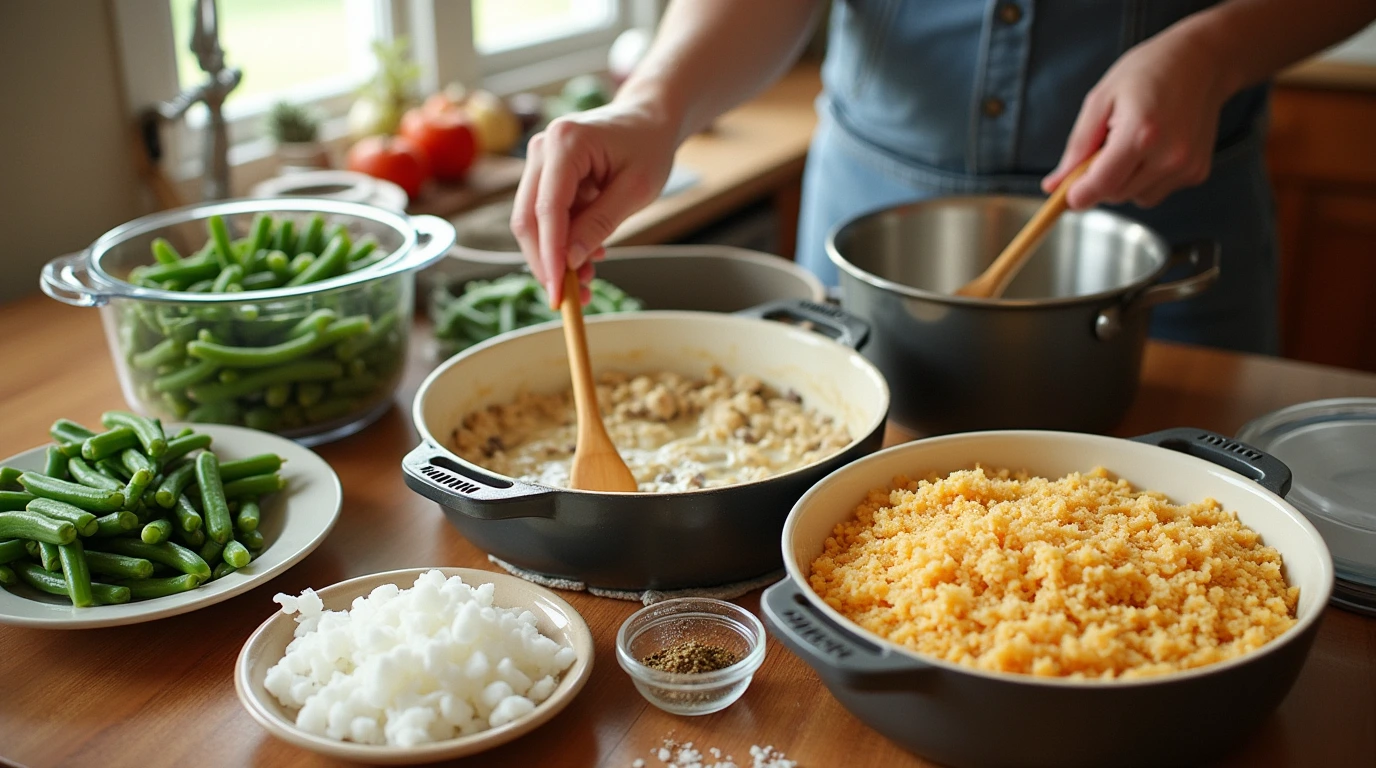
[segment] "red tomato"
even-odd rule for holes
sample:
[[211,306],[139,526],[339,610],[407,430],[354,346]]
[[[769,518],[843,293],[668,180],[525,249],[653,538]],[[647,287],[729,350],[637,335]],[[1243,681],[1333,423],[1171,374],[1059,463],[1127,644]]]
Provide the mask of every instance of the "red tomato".
[[418,197],[422,187],[429,175],[425,154],[410,141],[401,137],[391,137],[378,135],[364,138],[355,143],[347,153],[347,169],[359,172],[394,183],[401,187],[412,201]]
[[474,162],[477,152],[476,136],[470,122],[461,110],[448,108],[427,110],[422,108],[408,110],[403,117],[400,126],[399,135],[411,141],[426,155],[432,172],[437,179],[455,181],[463,179]]

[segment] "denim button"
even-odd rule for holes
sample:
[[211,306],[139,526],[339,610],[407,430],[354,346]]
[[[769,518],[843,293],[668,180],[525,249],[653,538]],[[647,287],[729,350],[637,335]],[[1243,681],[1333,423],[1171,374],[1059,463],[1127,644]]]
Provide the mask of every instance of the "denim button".
[[1005,110],[1005,103],[1000,99],[991,97],[984,100],[982,104],[982,110],[985,116],[992,118],[996,118],[1002,115]]
[[998,4],[996,11],[997,17],[1000,21],[1006,24],[1011,25],[1018,23],[1022,17],[1022,10],[1016,3],[1008,2],[1003,2]]

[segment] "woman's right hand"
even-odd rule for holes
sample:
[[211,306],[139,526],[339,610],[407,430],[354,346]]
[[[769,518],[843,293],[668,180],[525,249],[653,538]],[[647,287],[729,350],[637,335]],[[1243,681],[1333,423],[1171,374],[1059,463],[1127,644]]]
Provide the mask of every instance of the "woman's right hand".
[[603,243],[626,218],[658,197],[668,177],[679,138],[678,126],[652,105],[614,101],[606,106],[558,118],[529,141],[525,168],[515,198],[510,226],[534,275],[545,286],[553,306],[561,304],[564,270],[577,269],[583,290],[581,301],[586,302],[594,262],[605,255]]

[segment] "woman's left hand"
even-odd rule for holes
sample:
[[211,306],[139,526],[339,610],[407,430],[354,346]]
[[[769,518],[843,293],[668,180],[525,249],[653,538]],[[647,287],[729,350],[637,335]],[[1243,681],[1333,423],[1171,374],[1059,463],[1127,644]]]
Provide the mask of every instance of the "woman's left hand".
[[1117,61],[1086,96],[1058,167],[1042,181],[1043,190],[1051,192],[1074,167],[1102,146],[1102,153],[1068,191],[1067,202],[1072,209],[1082,209],[1105,203],[1131,202],[1142,207],[1153,207],[1176,190],[1202,183],[1209,175],[1221,107],[1231,93],[1219,63],[1201,43],[1169,29],[1132,48]]

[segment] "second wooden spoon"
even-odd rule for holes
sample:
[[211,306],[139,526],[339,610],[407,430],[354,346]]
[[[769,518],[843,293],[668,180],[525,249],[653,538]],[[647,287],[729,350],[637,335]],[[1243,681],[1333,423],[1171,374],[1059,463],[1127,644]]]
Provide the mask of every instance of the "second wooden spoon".
[[565,273],[561,309],[564,333],[572,378],[577,425],[577,435],[570,476],[570,487],[579,490],[621,492],[637,492],[638,484],[607,433],[600,414],[587,345],[580,299],[580,286],[576,271],[569,270]]
[[1068,192],[1074,181],[1083,175],[1099,153],[1095,152],[1081,163],[1066,176],[1032,217],[983,273],[955,291],[955,295],[978,298],[998,298],[1021,269],[1038,244],[1068,206],[1066,200]]

